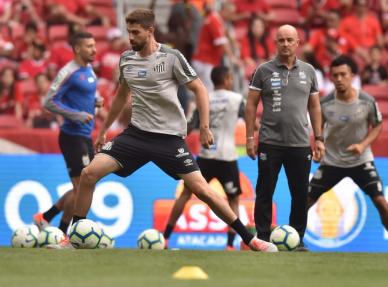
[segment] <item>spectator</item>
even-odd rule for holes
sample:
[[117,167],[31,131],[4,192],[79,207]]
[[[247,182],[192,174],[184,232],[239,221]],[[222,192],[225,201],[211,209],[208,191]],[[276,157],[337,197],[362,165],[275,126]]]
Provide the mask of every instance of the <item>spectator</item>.
[[20,0],[18,1],[14,1],[13,8],[12,19],[16,22],[20,24],[24,25],[29,22],[32,21],[39,24],[39,26],[43,26],[44,22],[40,15],[40,13],[36,10],[39,9],[41,13],[42,12],[41,8],[44,8],[39,5],[43,1],[39,1],[35,6],[32,0]]
[[244,61],[245,73],[247,77],[250,77],[257,66],[273,56],[275,52],[275,46],[272,39],[270,39],[268,32],[269,30],[266,26],[264,21],[259,17],[255,17],[251,19],[249,27],[247,36],[241,40],[241,57]]
[[0,24],[7,24],[11,20],[12,14],[12,0],[0,0]]
[[12,115],[18,120],[23,120],[23,111],[22,107],[23,101],[23,95],[20,91],[19,86],[16,81],[16,70],[9,67],[5,67],[7,68],[2,69],[0,73],[0,115]]
[[27,59],[23,60],[20,64],[18,77],[22,80],[26,79],[33,78],[38,74],[46,72],[48,64],[47,60],[45,56],[46,49],[44,44],[38,40],[35,40],[31,45],[30,50],[32,55]]
[[341,33],[343,33],[349,36],[355,41],[356,45],[362,47],[360,48],[368,49],[375,45],[382,45],[382,30],[378,19],[373,13],[369,12],[367,2],[366,0],[354,0],[355,8],[354,13],[344,18],[339,27]]
[[225,53],[232,63],[236,62],[233,55],[225,33],[225,28],[224,23],[220,15],[215,11],[213,9],[212,5],[207,4],[205,7],[205,16],[201,30],[197,49],[193,57],[192,66],[206,87],[209,91],[213,91],[213,85],[210,78],[210,74],[213,67],[220,65]]
[[304,53],[313,53],[323,70],[325,75],[328,74],[330,65],[332,61],[336,57],[341,54],[347,54],[351,53],[356,50],[356,45],[352,38],[345,33],[339,29],[340,22],[340,18],[339,14],[335,11],[329,11],[326,16],[326,27],[322,29],[314,30],[311,34],[310,41],[303,47]]
[[20,60],[22,60],[28,58],[28,49],[32,44],[33,42],[37,40],[41,42],[45,42],[45,39],[39,34],[39,30],[38,26],[35,22],[31,21],[25,24],[24,28],[24,32],[23,36],[15,40],[16,58]]
[[83,26],[75,24],[69,24],[68,37],[68,42],[60,42],[51,46],[50,53],[50,57],[48,61],[49,62],[48,67],[48,74],[50,79],[54,78],[58,70],[62,68],[66,64],[73,59],[73,50],[70,44],[72,38],[74,34],[82,30]]
[[88,25],[99,25],[109,26],[110,22],[109,18],[105,16],[97,10],[94,6],[90,4],[88,0],[46,0],[46,6],[48,13],[47,20],[49,24],[76,24],[85,26]]
[[47,94],[50,86],[50,82],[47,75],[43,73],[38,73],[34,78],[36,88],[36,92],[29,97],[27,115],[26,123],[28,127],[37,128],[58,128],[60,119],[60,117],[53,114],[45,110],[42,105],[42,100]]
[[273,14],[270,12],[270,8],[266,1],[267,0],[232,0],[236,6],[235,23],[236,27],[248,29],[250,19],[256,16],[260,16],[264,21],[270,22],[273,18]]
[[337,0],[329,0],[325,1],[319,0],[305,0],[301,5],[300,9],[300,13],[303,19],[302,22],[307,29],[307,33],[311,28],[323,28],[326,23],[326,17],[329,10],[337,10],[340,5]]
[[198,41],[199,34],[201,27],[202,20],[201,16],[198,11],[193,4],[189,3],[188,0],[178,0],[171,8],[170,14],[168,22],[168,29],[169,33],[170,41],[168,41],[174,48],[179,50],[186,58],[190,62]]
[[108,47],[103,50],[98,52],[94,66],[97,71],[99,77],[112,81],[117,81],[117,77],[115,75],[118,71],[118,65],[121,53],[126,49],[125,44],[122,38],[122,33],[120,29],[116,28],[110,28],[107,33]]
[[375,46],[370,49],[370,55],[371,61],[364,69],[361,76],[363,85],[364,84],[376,85],[383,84],[387,84],[387,80],[388,76],[386,68],[381,64],[381,51],[380,47],[376,46]]

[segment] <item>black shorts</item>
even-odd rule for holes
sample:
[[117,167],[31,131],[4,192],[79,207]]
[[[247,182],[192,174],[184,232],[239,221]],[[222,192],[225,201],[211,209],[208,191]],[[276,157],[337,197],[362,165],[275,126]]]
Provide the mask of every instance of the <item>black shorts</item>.
[[87,166],[90,163],[94,156],[94,150],[92,140],[89,138],[67,134],[61,131],[59,135],[59,144],[60,148],[65,160],[68,172],[70,178],[79,177],[83,168]]
[[242,192],[240,183],[239,172],[237,161],[224,161],[199,157],[197,157],[197,161],[200,168],[201,172],[205,179],[209,182],[215,177],[221,184],[225,192],[228,197],[234,197],[240,195]]
[[315,173],[310,183],[310,188],[309,196],[316,200],[324,193],[329,190],[344,178],[349,177],[368,195],[373,198],[374,197],[382,194],[382,183],[373,161],[372,162],[368,162],[358,166],[349,168],[342,168],[338,167],[321,165]]
[[141,167],[150,161],[154,163],[166,173],[175,179],[180,179],[179,174],[186,174],[200,170],[195,160],[189,151],[184,140],[180,137],[172,135],[154,133],[143,131],[133,126],[130,126],[110,142],[106,143],[102,148],[101,152],[112,157],[119,163],[122,168],[115,173],[122,177],[128,176]]

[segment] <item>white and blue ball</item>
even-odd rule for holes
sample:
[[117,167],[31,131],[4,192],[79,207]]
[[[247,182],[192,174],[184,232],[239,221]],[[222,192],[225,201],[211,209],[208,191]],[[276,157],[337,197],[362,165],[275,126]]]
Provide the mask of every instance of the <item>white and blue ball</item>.
[[48,245],[52,245],[59,244],[65,237],[65,235],[59,228],[51,226],[49,226],[40,231],[38,238],[38,246],[40,247],[44,247]]
[[293,251],[300,243],[300,238],[298,232],[292,227],[288,225],[280,225],[273,229],[270,236],[270,242],[274,243],[278,248],[279,251]]
[[35,225],[30,225],[28,226],[23,226],[18,228],[14,231],[12,236],[11,243],[12,247],[19,248],[30,248],[37,247],[38,245],[39,228]]
[[111,236],[103,229],[101,229],[102,233],[101,238],[99,243],[98,248],[103,249],[109,249],[114,248],[115,243],[115,239]]
[[165,248],[165,240],[163,234],[161,234],[158,230],[154,229],[148,229],[144,231],[138,236],[137,243],[139,249],[148,249],[161,250]]
[[101,239],[102,233],[101,229],[98,224],[91,220],[87,219],[82,219],[73,224],[70,230],[69,236],[70,242],[72,246],[78,249],[94,249],[98,247]]

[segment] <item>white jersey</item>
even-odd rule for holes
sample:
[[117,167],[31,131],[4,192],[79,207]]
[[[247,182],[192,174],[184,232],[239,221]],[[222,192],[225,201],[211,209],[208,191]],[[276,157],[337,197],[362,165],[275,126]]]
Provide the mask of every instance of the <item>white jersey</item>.
[[132,94],[132,111],[131,124],[142,130],[150,132],[174,135],[182,137],[185,137],[187,133],[187,124],[183,109],[178,99],[177,95],[178,85],[187,83],[197,78],[196,74],[182,54],[177,50],[168,48],[164,45],[160,45],[158,50],[154,53],[146,57],[141,57],[137,52],[128,50],[121,55],[120,62],[120,83],[126,82]]
[[[235,142],[235,129],[238,118],[244,116],[245,107],[242,95],[228,90],[219,89],[209,93],[210,107],[210,128],[214,137],[214,145],[209,149],[202,148],[200,152],[199,156],[203,158],[227,161],[232,161],[237,160],[238,156],[236,151]],[[193,121],[198,127],[198,113],[195,113]]]

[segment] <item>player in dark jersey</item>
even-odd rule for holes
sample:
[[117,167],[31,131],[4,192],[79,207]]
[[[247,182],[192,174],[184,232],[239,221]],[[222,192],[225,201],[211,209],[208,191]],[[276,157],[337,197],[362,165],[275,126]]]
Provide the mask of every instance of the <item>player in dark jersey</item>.
[[[126,17],[127,29],[132,50],[125,51],[122,55],[120,61],[120,84],[116,95],[112,103],[110,110],[96,141],[96,148],[101,151],[86,168],[82,171],[79,190],[77,194],[73,222],[85,218],[92,203],[93,191],[97,182],[103,177],[111,173],[115,173],[124,177],[128,176],[148,162],[152,161],[166,173],[176,179],[183,179],[188,188],[199,198],[207,203],[215,213],[235,230],[252,250],[268,252],[277,252],[277,247],[273,244],[256,238],[249,232],[222,198],[217,195],[210,187],[199,171],[196,161],[188,150],[184,140],[187,133],[187,125],[183,110],[178,100],[177,93],[178,85],[183,84],[195,94],[200,120],[200,139],[203,146],[207,149],[213,142],[213,136],[209,128],[209,107],[207,90],[187,61],[178,51],[157,43],[154,37],[155,23],[155,16],[151,10],[145,9],[138,9],[133,11]],[[114,139],[104,145],[107,130],[119,114],[130,97],[132,101],[132,114],[130,126]]]
[[[244,117],[245,105],[242,95],[232,91],[233,81],[233,76],[229,68],[220,66],[212,69],[211,74],[211,79],[214,86],[215,90],[209,94],[210,104],[210,128],[214,136],[214,143],[211,149],[202,148],[197,159],[201,172],[208,183],[214,178],[220,182],[226,194],[229,205],[235,214],[239,216],[239,197],[241,190],[237,160],[238,156],[236,151],[234,133],[237,120]],[[172,232],[179,217],[182,213],[186,204],[190,200],[192,193],[185,187],[181,194],[174,204],[164,232],[164,236],[167,242]],[[233,244],[235,236],[235,231],[229,228],[227,235],[227,250],[234,250]],[[189,131],[194,128],[199,128],[199,121],[198,114],[195,110],[192,120],[188,124]]]
[[374,163],[374,159],[370,145],[376,140],[382,129],[382,116],[373,97],[361,90],[357,90],[352,87],[352,80],[356,70],[356,63],[349,56],[340,56],[332,62],[330,70],[332,80],[335,86],[335,90],[321,100],[324,129],[323,128],[326,149],[326,153],[320,162],[320,166],[310,182],[308,197],[308,204],[309,208],[324,194],[344,178],[349,177],[369,196],[377,209],[384,227],[388,230],[388,204],[383,195],[383,186],[379,175]]
[[92,34],[85,32],[81,32],[74,35],[72,41],[72,45],[74,53],[74,59],[67,64],[59,71],[50,88],[44,104],[45,108],[52,112],[64,116],[64,122],[60,129],[59,140],[59,144],[66,163],[67,168],[73,187],[73,189],[65,193],[50,209],[43,213],[38,213],[34,215],[34,221],[41,228],[45,227],[59,212],[64,211],[59,227],[62,231],[66,234],[69,225],[73,215],[74,201],[78,186],[82,169],[89,164],[94,156],[94,150],[91,138],[91,133],[94,126],[94,118],[95,108],[102,105],[102,101],[96,96],[97,80],[96,76],[90,64],[94,60],[96,53],[96,48],[95,41]]

